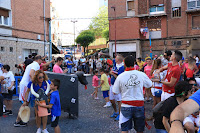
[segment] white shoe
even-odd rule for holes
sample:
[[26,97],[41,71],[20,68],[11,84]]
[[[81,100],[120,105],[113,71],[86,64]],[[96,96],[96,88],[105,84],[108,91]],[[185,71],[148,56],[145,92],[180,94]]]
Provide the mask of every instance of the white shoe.
[[38,128],[36,133],[42,133],[42,132],[41,128]]
[[108,107],[112,106],[111,102],[107,102],[106,105],[102,106],[106,108],[107,107]]
[[96,97],[93,99],[97,100],[100,98]]
[[50,133],[46,130],[48,129],[44,129],[43,131],[42,129],[42,133]]

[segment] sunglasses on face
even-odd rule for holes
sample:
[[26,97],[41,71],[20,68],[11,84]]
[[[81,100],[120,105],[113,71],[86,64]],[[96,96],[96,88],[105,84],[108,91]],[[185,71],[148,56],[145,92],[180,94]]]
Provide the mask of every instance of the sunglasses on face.
[[196,86],[197,86],[197,84],[191,84],[189,85]]
[[37,77],[40,79],[44,79],[44,76],[39,76],[41,77]]

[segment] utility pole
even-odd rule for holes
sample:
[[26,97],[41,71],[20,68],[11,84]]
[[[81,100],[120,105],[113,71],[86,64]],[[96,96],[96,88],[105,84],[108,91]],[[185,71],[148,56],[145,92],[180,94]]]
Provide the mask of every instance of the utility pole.
[[116,48],[116,7],[114,6],[110,7],[114,10],[115,16],[115,58],[117,56],[116,51],[117,51]]
[[45,54],[46,44],[46,30],[45,17],[45,0],[43,0],[43,9],[44,23],[44,57],[46,53]]
[[74,58],[75,56],[75,23],[79,21],[75,20],[71,20],[72,23],[74,23]]

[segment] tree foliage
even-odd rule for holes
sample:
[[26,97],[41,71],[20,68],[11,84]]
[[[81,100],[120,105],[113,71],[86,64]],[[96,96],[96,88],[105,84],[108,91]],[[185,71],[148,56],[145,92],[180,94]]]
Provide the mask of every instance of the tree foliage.
[[89,30],[93,31],[96,37],[101,36],[103,36],[103,31],[108,30],[109,30],[109,26],[108,15],[108,7],[104,6],[103,5],[100,9],[99,7],[99,11],[97,15],[97,16],[94,17],[90,25],[89,26]]
[[104,30],[102,36],[102,37],[106,38],[106,41],[109,41],[109,30],[107,29],[108,30]]
[[86,31],[82,31],[78,36],[75,41],[77,42],[75,43],[77,43],[84,47],[84,57],[85,55],[85,48],[88,47],[89,44],[95,41],[95,38],[94,33],[88,30],[84,30]]

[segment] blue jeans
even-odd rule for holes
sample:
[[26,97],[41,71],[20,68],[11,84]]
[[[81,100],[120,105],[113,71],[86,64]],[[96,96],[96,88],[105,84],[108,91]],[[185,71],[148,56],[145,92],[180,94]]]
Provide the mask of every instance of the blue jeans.
[[144,110],[144,106],[140,107],[121,107],[121,109],[120,120],[121,118],[124,119],[128,119],[128,120],[122,123],[121,126],[121,130],[123,131],[127,131],[131,130],[133,125],[132,122],[133,120],[134,124],[134,129],[138,132],[143,132],[145,127],[145,121]]
[[68,68],[68,72],[66,73],[72,73],[72,68]]
[[167,131],[163,129],[156,129],[156,133],[167,133]]

